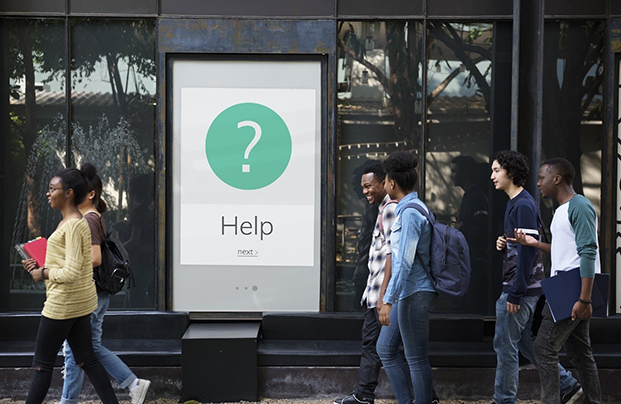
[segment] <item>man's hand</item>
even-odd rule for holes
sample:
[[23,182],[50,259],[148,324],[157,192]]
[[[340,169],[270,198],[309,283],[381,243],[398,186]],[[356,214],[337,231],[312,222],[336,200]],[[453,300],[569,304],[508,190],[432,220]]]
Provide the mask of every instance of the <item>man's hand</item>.
[[496,242],[496,249],[499,251],[501,251],[505,249],[506,247],[506,239],[504,235],[500,236],[499,236]]
[[592,317],[592,305],[583,303],[581,301],[577,301],[574,305],[572,311],[571,318],[573,322],[577,319],[586,320]]
[[392,304],[388,304],[384,303],[381,308],[379,312],[379,319],[380,323],[384,326],[390,326],[390,319],[389,319],[391,308],[392,310]]
[[520,309],[520,305],[519,304],[515,304],[508,302],[507,303],[507,312],[510,314],[516,314],[519,310]]
[[515,238],[508,238],[507,240],[512,242],[516,242],[522,245],[533,247],[537,248],[538,244],[538,240],[531,236],[523,232],[518,232],[518,230],[514,229]]

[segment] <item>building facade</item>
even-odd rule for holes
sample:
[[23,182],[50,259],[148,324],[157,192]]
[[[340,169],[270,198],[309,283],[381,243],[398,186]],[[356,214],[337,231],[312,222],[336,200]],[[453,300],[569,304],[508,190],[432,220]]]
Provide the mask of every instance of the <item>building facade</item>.
[[[561,156],[572,161],[578,172],[574,188],[592,201],[599,215],[600,254],[604,272],[611,274],[610,313],[620,313],[620,239],[619,94],[621,3],[612,0],[574,1],[458,1],[450,0],[382,1],[319,0],[211,1],[132,0],[100,3],[81,0],[28,1],[8,0],[0,4],[1,72],[0,103],[1,146],[0,253],[0,311],[39,311],[45,291],[25,276],[12,245],[52,232],[59,217],[47,206],[45,195],[49,178],[63,167],[95,162],[105,183],[106,223],[128,245],[137,286],[113,297],[114,310],[187,310],[198,316],[256,316],[275,310],[336,312],[359,310],[359,292],[353,277],[358,258],[357,239],[366,202],[359,187],[362,167],[397,150],[411,151],[419,158],[419,193],[441,222],[467,226],[469,210],[479,214],[469,237],[473,261],[472,291],[461,303],[441,302],[439,312],[493,316],[494,302],[500,290],[500,257],[492,244],[501,230],[506,195],[494,191],[489,180],[491,158],[496,151],[513,148],[529,156],[532,171],[546,158]],[[191,195],[190,187],[204,188],[203,209],[219,210],[231,201],[199,175],[185,184],[180,172],[184,155],[182,119],[184,88],[204,88],[204,98],[225,98],[279,88],[271,97],[315,109],[310,119],[310,177],[301,168],[290,182],[313,190],[299,205],[309,206],[307,223],[291,228],[282,249],[300,248],[288,264],[241,265],[209,259],[195,263],[183,253],[185,225],[180,224],[184,193]],[[270,192],[260,198],[279,200],[274,209],[294,204],[298,190],[292,185],[281,194]],[[464,192],[474,186],[485,195],[487,204],[472,206]],[[542,199],[543,220],[549,225],[554,205]],[[219,248],[206,241],[204,254],[218,256]],[[535,170],[526,188],[537,196]],[[292,152],[291,165],[300,156]],[[213,108],[224,108],[211,99]]]

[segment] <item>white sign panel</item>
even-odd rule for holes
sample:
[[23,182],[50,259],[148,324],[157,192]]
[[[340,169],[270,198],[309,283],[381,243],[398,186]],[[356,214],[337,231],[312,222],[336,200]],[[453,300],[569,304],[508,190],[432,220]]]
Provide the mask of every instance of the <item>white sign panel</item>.
[[[314,212],[313,205],[315,190],[311,185],[315,174],[315,89],[289,89],[181,88],[181,117],[180,264],[231,265],[313,266]],[[206,254],[206,245],[218,254]],[[196,186],[197,177],[204,186]]]
[[318,311],[320,295],[320,242],[321,66],[320,61],[267,61],[175,60],[172,64],[172,111],[173,287],[173,310],[190,311]]

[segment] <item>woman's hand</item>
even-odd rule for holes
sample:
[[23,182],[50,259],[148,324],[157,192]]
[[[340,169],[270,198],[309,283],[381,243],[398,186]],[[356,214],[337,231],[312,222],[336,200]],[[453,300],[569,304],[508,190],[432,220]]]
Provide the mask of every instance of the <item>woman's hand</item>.
[[392,310],[392,304],[383,303],[380,310],[379,315],[379,319],[380,323],[384,326],[390,326],[390,319],[389,319],[391,308]]
[[25,270],[29,272],[33,271],[33,270],[38,268],[35,260],[31,258],[31,259],[26,260],[22,260],[22,264]]
[[43,267],[35,269],[31,272],[30,273],[32,277],[35,282],[39,282],[45,279],[44,276],[44,272],[45,268]]
[[22,264],[25,270],[29,272],[35,282],[39,282],[44,279],[43,278],[43,269],[45,268],[39,268],[36,263],[37,262],[33,259],[30,259],[26,260],[22,260]]

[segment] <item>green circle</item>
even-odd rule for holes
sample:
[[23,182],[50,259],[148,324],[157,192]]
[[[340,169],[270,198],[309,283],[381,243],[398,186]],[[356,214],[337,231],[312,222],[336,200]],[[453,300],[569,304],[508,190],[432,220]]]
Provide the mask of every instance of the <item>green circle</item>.
[[[253,190],[262,188],[271,184],[279,178],[287,167],[291,157],[292,145],[291,137],[288,127],[280,116],[271,109],[263,105],[255,103],[240,103],[223,110],[214,120],[208,130],[205,142],[205,149],[208,162],[215,174],[224,182],[232,187],[244,190]],[[261,135],[253,146],[252,142],[257,138],[256,133]]]

